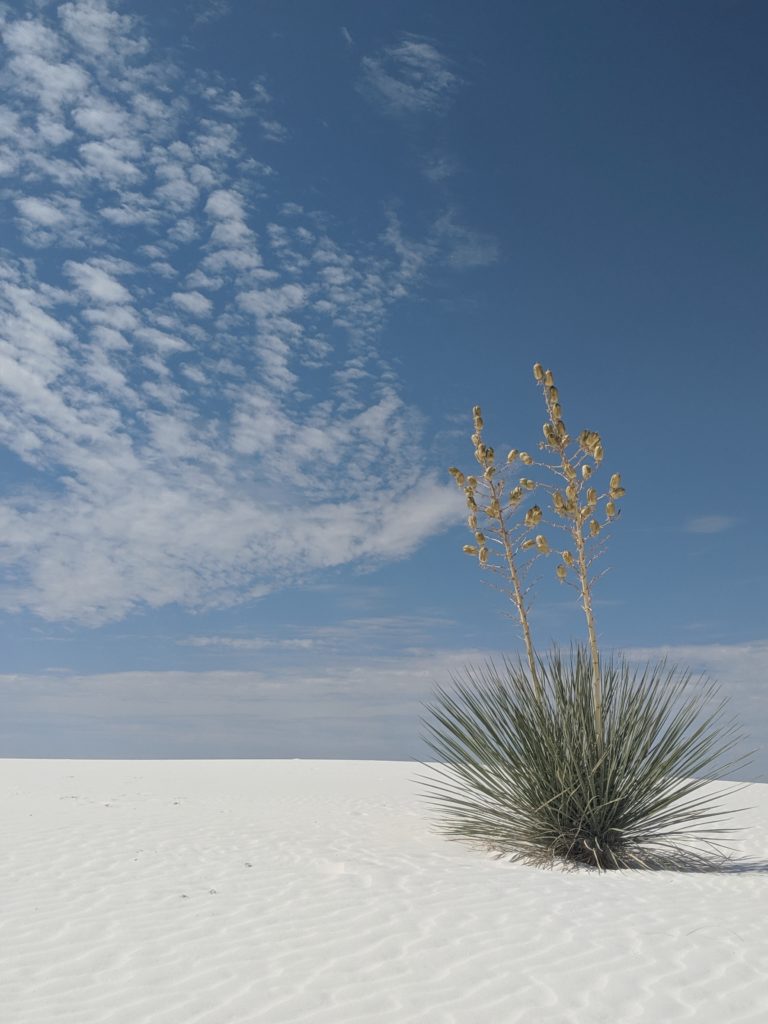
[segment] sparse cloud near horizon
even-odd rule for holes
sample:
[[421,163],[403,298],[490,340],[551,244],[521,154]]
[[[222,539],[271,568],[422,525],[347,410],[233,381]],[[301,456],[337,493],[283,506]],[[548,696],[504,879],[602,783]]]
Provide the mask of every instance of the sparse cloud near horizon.
[[[10,757],[19,743],[17,725],[35,712],[36,734],[25,733],[26,752],[56,756],[195,757],[318,757],[411,759],[429,756],[422,742],[420,720],[436,683],[445,685],[469,665],[482,666],[493,652],[486,650],[433,648],[427,652],[362,655],[349,650],[342,662],[319,661],[313,648],[257,642],[251,645],[227,643],[234,653],[259,655],[254,670],[142,671],[81,674],[65,671],[0,677],[5,711],[0,728],[0,748]],[[747,644],[697,645],[634,649],[624,652],[637,663],[664,658],[717,678],[746,734],[740,753],[759,746],[751,764],[738,774],[740,778],[765,781],[768,771],[768,750],[759,743],[768,730],[768,714],[761,692],[768,665],[768,642]],[[400,625],[383,621],[378,625],[386,631]],[[210,637],[215,644],[237,638]]]

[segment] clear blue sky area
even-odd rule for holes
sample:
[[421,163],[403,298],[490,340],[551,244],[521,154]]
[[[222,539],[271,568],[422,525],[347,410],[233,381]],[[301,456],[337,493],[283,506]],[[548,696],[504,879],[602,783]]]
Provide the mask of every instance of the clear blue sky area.
[[[464,664],[521,648],[508,601],[465,554],[464,503],[445,470],[472,466],[471,406],[483,405],[488,443],[536,450],[544,411],[530,368],[537,359],[555,372],[569,429],[601,432],[607,473],[620,471],[628,494],[608,544],[595,594],[601,645],[639,660],[663,657],[717,677],[759,748],[768,738],[768,652],[764,459],[766,358],[768,6],[749,2],[333,2],[32,1],[0,4],[0,724],[0,756],[422,757],[420,703]],[[584,639],[576,595],[542,561],[531,617],[539,648]],[[768,755],[760,750],[748,775],[764,778]]]

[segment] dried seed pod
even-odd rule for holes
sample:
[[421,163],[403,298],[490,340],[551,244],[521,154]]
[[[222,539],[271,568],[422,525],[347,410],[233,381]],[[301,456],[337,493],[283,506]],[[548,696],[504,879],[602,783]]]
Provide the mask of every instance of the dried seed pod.
[[476,514],[472,514],[467,517],[467,522],[470,530],[475,531],[478,525]]
[[544,386],[550,387],[554,385],[554,380],[553,375],[551,370],[547,369],[544,375]]
[[550,548],[547,540],[545,536],[541,535],[537,535],[535,539],[535,544],[538,550],[543,553],[546,554],[550,553]]
[[478,550],[475,546],[469,545],[464,545],[462,551],[469,555],[477,555]]
[[548,387],[548,392],[547,392],[550,403],[555,404],[559,402],[559,396],[558,389],[553,385]]
[[581,468],[581,472],[583,480],[588,480],[591,476],[593,471],[592,467],[587,464],[583,464]]
[[533,375],[537,381],[543,381],[544,377],[544,372],[543,368],[541,364],[537,362],[533,367]]
[[595,431],[585,430],[580,433],[578,440],[580,446],[585,451],[591,453],[595,446],[600,443],[600,437]]
[[574,501],[578,495],[579,491],[578,485],[572,481],[567,485],[566,490],[566,495],[570,501]]
[[520,458],[523,463],[527,465],[532,464],[534,460],[529,453],[525,452],[520,452]]
[[562,556],[564,561],[569,567],[575,565],[573,556],[570,551],[567,550],[562,552]]
[[473,407],[472,413],[474,417],[478,417],[482,415],[481,408],[478,404]]
[[509,493],[509,499],[513,504],[517,504],[521,500],[523,496],[523,492],[521,487],[516,487]]
[[545,423],[542,429],[547,443],[551,445],[556,444],[557,438],[554,429],[550,423]]
[[490,465],[486,467],[484,472],[484,476],[486,480],[490,480],[494,476],[496,472],[496,468]]
[[598,521],[592,518],[589,525],[590,535],[594,537],[598,535],[601,529],[601,527]]
[[471,440],[474,446],[478,446],[481,441],[481,437],[479,433],[473,433],[471,436]]
[[486,547],[481,547],[479,551],[479,560],[481,565],[485,565],[487,563],[489,554],[489,549]]
[[556,568],[556,573],[558,578],[561,582],[565,581],[567,573],[566,566],[562,564],[558,564]]
[[609,486],[612,491],[621,487],[621,477],[619,473],[615,473],[610,477]]
[[466,478],[466,486],[471,489],[477,488],[478,484],[478,479],[473,475],[471,475]]
[[536,486],[534,481],[530,479],[521,478],[520,485],[527,490],[533,490]]
[[485,535],[479,531],[475,533],[475,539],[478,544],[481,545],[485,544],[486,539]]
[[495,455],[495,450],[491,447],[484,447],[484,461],[489,462],[493,462]]
[[476,510],[477,506],[474,496],[470,490],[466,488],[465,492],[467,496],[466,501],[468,507],[472,510]]
[[528,539],[522,542],[521,548],[526,549],[530,549],[536,546],[536,541],[533,539]]
[[592,452],[593,457],[598,464],[601,462],[604,456],[604,451],[601,443],[597,443]]
[[484,511],[487,516],[492,519],[500,518],[500,508],[497,501],[494,499],[489,506],[485,507]]
[[506,460],[509,464],[513,463],[519,454],[518,450],[513,448],[508,452]]
[[561,492],[555,491],[553,494],[553,504],[556,510],[560,513],[565,507],[565,500]]
[[543,516],[542,509],[537,505],[533,505],[526,513],[524,519],[525,526],[529,528],[538,524],[541,520]]
[[474,424],[475,430],[479,432],[483,429],[484,425],[484,421],[482,417],[478,416],[474,418]]
[[597,505],[598,495],[597,490],[593,487],[590,487],[587,492],[587,502],[590,507]]
[[618,487],[616,488],[612,488],[610,492],[610,496],[615,499],[622,498],[626,493],[625,487]]
[[616,504],[612,501],[607,501],[605,508],[606,515],[610,518],[615,517],[617,513]]

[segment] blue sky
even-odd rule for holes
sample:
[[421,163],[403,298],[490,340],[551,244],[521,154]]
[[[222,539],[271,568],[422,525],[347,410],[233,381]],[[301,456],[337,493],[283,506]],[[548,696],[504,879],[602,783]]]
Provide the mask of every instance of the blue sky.
[[[131,2],[39,2],[0,4],[0,640],[0,753],[16,756],[420,757],[419,704],[463,664],[520,646],[506,603],[465,555],[464,504],[445,469],[472,464],[471,407],[483,405],[489,441],[501,449],[536,445],[543,413],[530,369],[538,359],[555,371],[570,424],[601,431],[609,472],[620,471],[628,492],[596,592],[601,644],[639,658],[663,655],[718,678],[759,745],[768,737],[764,440],[768,143],[764,131],[766,8],[746,2],[487,3]],[[532,624],[539,647],[583,638],[579,608],[546,567],[535,595]],[[764,777],[768,756],[760,753],[750,777]]]

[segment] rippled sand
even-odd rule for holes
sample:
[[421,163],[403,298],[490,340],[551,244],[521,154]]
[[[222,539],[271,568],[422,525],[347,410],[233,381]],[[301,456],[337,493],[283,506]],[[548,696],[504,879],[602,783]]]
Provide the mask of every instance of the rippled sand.
[[768,785],[751,785],[729,801],[753,806],[737,820],[746,829],[735,849],[753,864],[715,874],[559,872],[520,867],[431,833],[414,780],[419,766],[395,762],[287,761],[108,761],[0,760],[0,1019],[9,1024],[404,1024],[550,1024],[618,1022],[724,1024],[768,1021]]

